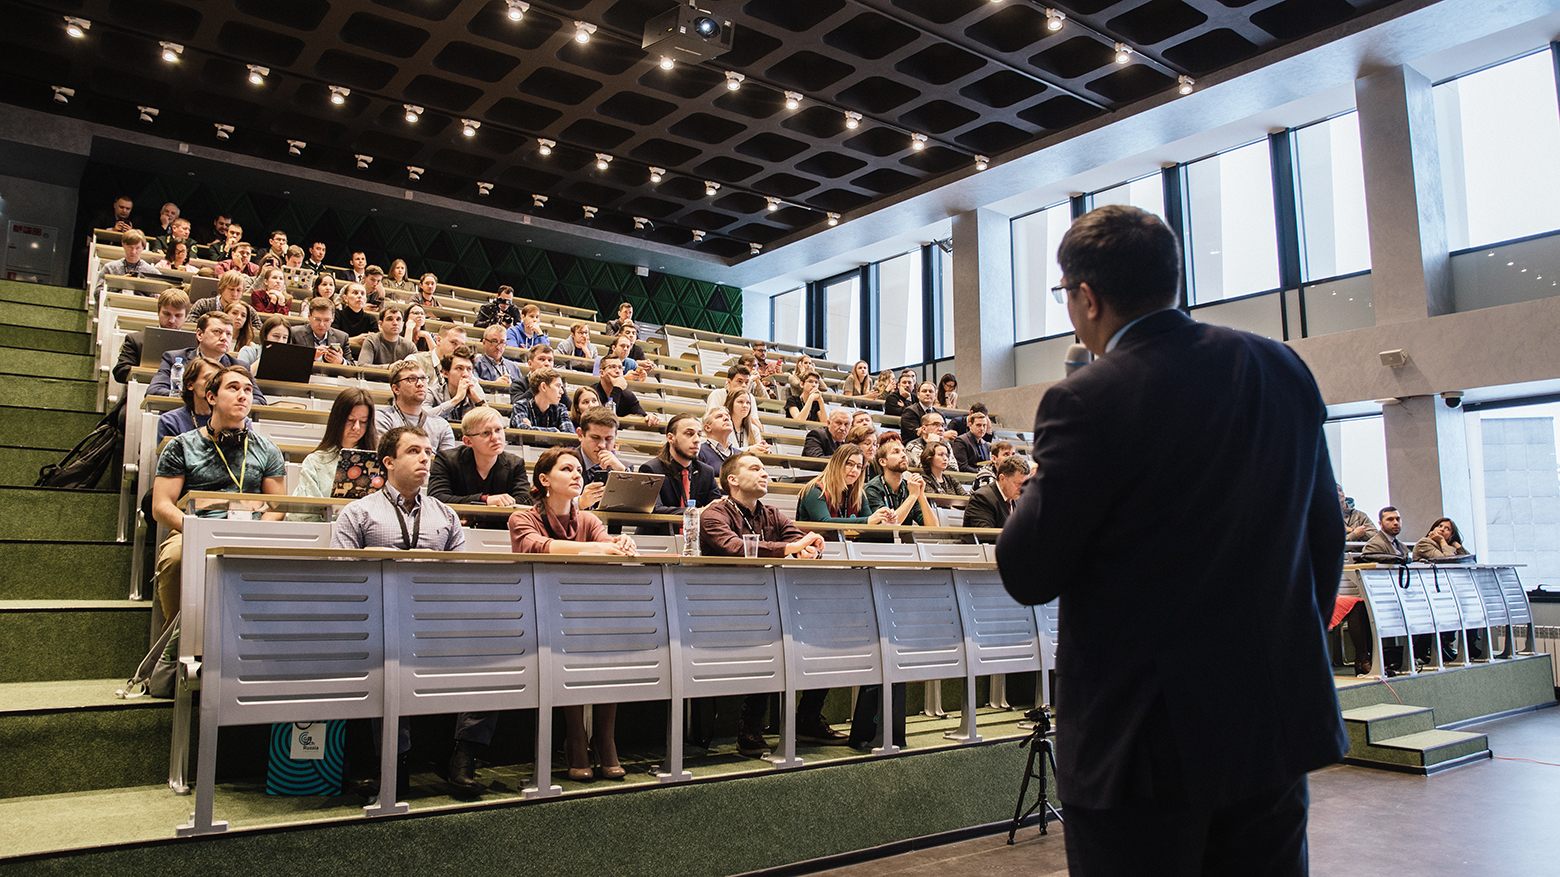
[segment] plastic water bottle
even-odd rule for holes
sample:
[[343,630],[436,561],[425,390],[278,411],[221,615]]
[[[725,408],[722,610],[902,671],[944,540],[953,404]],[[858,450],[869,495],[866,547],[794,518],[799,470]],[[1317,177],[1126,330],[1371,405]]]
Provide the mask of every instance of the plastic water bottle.
[[683,521],[683,535],[682,556],[695,557],[700,555],[699,529],[700,525],[700,512],[693,499],[689,499],[684,507],[682,515]]
[[183,389],[182,383],[185,369],[184,360],[178,356],[175,360],[170,372],[170,377],[172,394],[176,396],[182,393]]

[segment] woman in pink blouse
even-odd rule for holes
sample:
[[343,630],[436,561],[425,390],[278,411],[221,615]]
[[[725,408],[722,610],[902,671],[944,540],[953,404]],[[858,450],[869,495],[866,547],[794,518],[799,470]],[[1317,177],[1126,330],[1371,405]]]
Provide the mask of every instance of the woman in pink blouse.
[[[578,508],[577,501],[584,487],[583,468],[575,447],[554,447],[544,451],[532,470],[534,506],[514,512],[508,521],[512,550],[517,553],[583,554],[633,556],[637,548],[628,536],[611,536],[597,516]],[[618,759],[615,742],[615,720],[618,704],[595,704],[593,710],[595,736],[587,744],[583,706],[564,706],[566,726],[565,751],[569,765],[568,774],[570,781],[589,781],[595,776],[616,780],[626,775]],[[597,766],[594,774],[591,768],[593,761]]]

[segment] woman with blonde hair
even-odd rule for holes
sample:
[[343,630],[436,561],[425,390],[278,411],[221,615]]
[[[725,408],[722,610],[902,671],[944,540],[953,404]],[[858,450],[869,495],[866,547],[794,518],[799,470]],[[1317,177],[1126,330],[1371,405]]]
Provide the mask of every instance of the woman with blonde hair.
[[408,269],[405,261],[398,258],[391,262],[389,273],[381,283],[386,287],[403,292],[411,293],[417,291],[417,284],[408,278]]
[[863,486],[866,479],[867,458],[858,445],[847,442],[838,447],[821,473],[806,484],[798,501],[796,521],[871,524],[894,523],[895,509],[886,506],[868,514],[863,514],[865,501]]
[[843,391],[845,395],[867,398],[877,398],[868,363],[862,360],[855,363],[849,376],[847,377]]

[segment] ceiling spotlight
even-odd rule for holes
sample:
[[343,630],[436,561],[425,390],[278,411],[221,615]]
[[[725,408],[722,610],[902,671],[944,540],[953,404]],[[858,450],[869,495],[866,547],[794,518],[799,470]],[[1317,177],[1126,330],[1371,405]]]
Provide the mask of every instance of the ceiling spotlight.
[[548,196],[539,194],[533,194],[533,208],[543,208],[548,200]]
[[75,92],[74,89],[60,86],[52,86],[54,94],[54,101],[61,104],[68,104],[69,98],[74,96]]
[[494,184],[490,182],[478,182],[477,185],[479,196],[488,196],[492,191]]
[[584,218],[587,220],[593,219],[596,215],[598,211],[598,208],[591,206],[583,206]]
[[66,23],[66,32],[70,37],[79,39],[84,37],[86,32],[91,26],[91,22],[82,18],[69,16],[65,16],[64,19]]
[[1191,94],[1194,89],[1195,81],[1193,78],[1187,75],[1181,75],[1178,79],[1178,88],[1179,94],[1184,95]]
[[649,181],[652,183],[660,183],[662,180],[666,169],[653,166],[649,168]]
[[846,119],[845,123],[846,129],[854,130],[858,128],[863,117],[861,113],[848,111],[844,114]]
[[803,96],[800,93],[792,91],[784,91],[785,103],[786,110],[796,110],[799,106]]
[[223,141],[229,140],[231,135],[235,130],[233,126],[219,123],[216,123],[215,126],[217,139]]
[[644,217],[639,217],[633,217],[634,227],[634,231],[642,231],[650,221]]
[[339,106],[345,104],[345,99],[350,93],[350,89],[344,87],[331,85],[329,89],[331,93],[330,102],[334,105]]
[[705,196],[714,196],[720,187],[719,183],[712,181],[705,181]]
[[692,232],[694,243],[702,242],[705,238],[706,232],[701,230],[695,230]]
[[775,197],[766,197],[767,205],[767,210],[770,212],[778,211],[781,205],[779,199]]
[[462,119],[462,135],[468,137],[474,137],[482,122],[468,119]]
[[424,171],[422,167],[407,166],[408,174],[408,179],[411,181],[419,181],[421,175]]
[[141,122],[151,123],[159,113],[158,108],[143,106],[137,106],[140,114],[139,118]]
[[750,251],[750,255],[758,255],[762,249],[762,245],[758,243],[749,243]]
[[602,153],[596,153],[596,166],[598,170],[607,170],[613,158],[610,154]]
[[574,37],[575,41],[581,44],[589,43],[591,37],[598,29],[596,25],[581,21],[574,22],[576,28]]
[[928,139],[925,134],[911,134],[911,148],[918,151],[924,149]]
[[669,56],[662,55],[659,60],[659,67],[664,70],[671,70],[674,66],[674,60]]
[[410,104],[402,104],[406,112],[405,118],[408,123],[416,123],[424,111],[422,107]]
[[734,91],[739,90],[745,77],[744,75],[733,71],[729,71],[725,73],[727,90]]
[[552,154],[552,149],[556,144],[554,140],[543,138],[538,138],[538,153],[543,156],[547,156]]
[[1047,19],[1046,27],[1048,31],[1053,32],[1061,30],[1064,25],[1066,18],[1066,14],[1059,10],[1051,8],[1047,8],[1045,12]]
[[306,147],[306,142],[297,140],[287,140],[289,154],[295,156],[301,156],[302,149]]
[[827,224],[830,226],[836,226],[840,219],[840,213],[830,212],[827,215]]
[[260,85],[264,83],[265,77],[269,75],[269,68],[259,65],[246,65],[249,71],[249,83],[256,85]]
[[975,167],[977,171],[985,171],[989,166],[989,160],[986,156],[980,155],[975,155]]
[[364,154],[355,154],[356,166],[359,169],[368,169],[370,164],[373,160],[372,156]]
[[525,12],[529,10],[530,4],[521,0],[506,0],[508,8],[507,16],[510,20],[518,22],[522,20]]
[[165,41],[160,41],[159,44],[162,49],[162,57],[165,62],[173,63],[179,60],[184,48],[181,44]]
[[1125,65],[1129,63],[1131,58],[1132,49],[1124,43],[1117,41],[1114,45],[1115,54],[1114,59],[1115,63],[1119,65]]

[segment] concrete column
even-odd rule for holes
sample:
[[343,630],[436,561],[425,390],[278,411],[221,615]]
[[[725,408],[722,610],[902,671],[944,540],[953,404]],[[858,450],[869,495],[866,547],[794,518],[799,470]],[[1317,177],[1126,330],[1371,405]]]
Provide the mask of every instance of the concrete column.
[[956,365],[962,398],[985,391],[1015,386],[1011,219],[991,210],[978,209],[952,217],[952,314],[945,316],[954,320]]
[[1440,516],[1450,517],[1467,533],[1474,533],[1474,523],[1469,452],[1462,408],[1448,408],[1440,396],[1412,396],[1404,399],[1400,404],[1383,406],[1390,501],[1402,514],[1404,526],[1400,539],[1409,544],[1423,536],[1432,522]]
[[1454,312],[1434,105],[1430,81],[1411,67],[1399,66],[1355,80],[1372,266],[1373,306],[1377,325],[1407,321]]

